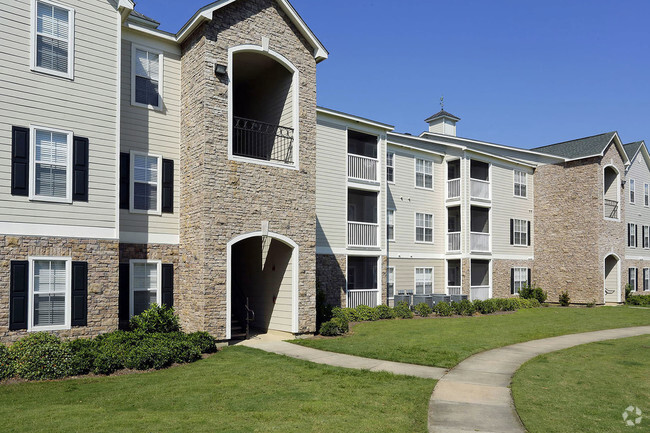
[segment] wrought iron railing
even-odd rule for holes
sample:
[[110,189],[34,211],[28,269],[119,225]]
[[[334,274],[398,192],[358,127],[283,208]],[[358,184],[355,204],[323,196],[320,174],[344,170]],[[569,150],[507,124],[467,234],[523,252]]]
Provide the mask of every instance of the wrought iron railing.
[[290,128],[249,119],[238,117],[233,117],[234,124],[233,129],[233,137],[232,150],[234,155],[287,164],[294,164],[293,152],[294,130]]
[[618,204],[620,204],[616,201],[605,199],[604,202],[605,210],[605,214],[608,218],[617,219],[618,217]]

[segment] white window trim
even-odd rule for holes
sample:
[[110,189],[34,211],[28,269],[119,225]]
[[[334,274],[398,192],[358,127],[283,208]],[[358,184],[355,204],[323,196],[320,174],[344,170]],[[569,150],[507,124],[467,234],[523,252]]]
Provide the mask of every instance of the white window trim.
[[629,198],[629,203],[632,204],[636,204],[636,193],[635,189],[636,185],[635,179],[630,179]]
[[[415,212],[414,217],[414,237],[415,243],[420,244],[434,244],[434,235],[435,237],[434,228],[435,226],[434,215],[433,213]],[[422,240],[424,241],[417,241],[417,217],[418,213],[426,216],[429,215],[431,216],[431,229],[432,237],[431,235],[432,240],[430,241]],[[425,234],[424,238],[426,239],[426,226],[425,229]]]
[[650,226],[641,226],[642,228],[642,248],[646,249],[650,249]]
[[[514,273],[514,281],[513,279],[514,285],[513,290],[515,290],[514,294],[519,294],[519,290],[524,287],[524,284],[529,284],[528,279],[528,274],[529,268],[525,267],[513,267]],[[522,280],[517,280],[517,271],[522,272],[523,269],[524,275],[524,279]],[[520,289],[517,289],[517,284],[518,282],[522,283]]]
[[[434,161],[430,159],[422,158],[417,158],[417,156],[414,160],[414,188],[429,191],[433,191],[435,186],[434,177]],[[418,174],[417,167],[417,161],[431,162],[431,188],[427,188],[426,186],[417,186],[417,175]],[[423,173],[425,181],[423,185],[426,185],[426,178],[427,174]]]
[[[386,159],[386,165],[387,169],[386,174],[386,179],[388,184],[395,184],[395,152],[387,152]],[[392,168],[393,172],[393,177],[392,175],[393,180],[391,181],[388,180],[388,168]],[[388,155],[392,155],[392,165],[388,165],[388,161],[389,161]]]
[[133,259],[129,261],[129,318],[133,317],[134,307],[134,264],[157,264],[157,286],[156,288],[157,292],[156,303],[161,306],[162,298],[162,260]]
[[[162,112],[164,104],[163,102],[164,76],[164,55],[162,51],[157,49],[132,43],[131,56],[131,105],[134,106]],[[154,106],[147,104],[136,102],[136,50],[140,50],[159,55],[159,67],[158,92],[159,96],[158,101],[159,102],[158,106]]]
[[650,268],[643,268],[643,272],[642,272],[644,281],[642,285],[643,289],[642,291],[650,291]]
[[[634,223],[629,223],[628,228],[628,240],[629,248],[637,248],[638,242],[637,236],[638,232],[638,225]],[[634,239],[634,242],[631,242],[632,239]],[[631,229],[634,228],[634,230]]]
[[[74,30],[75,26],[75,9],[49,0],[32,0],[31,5],[30,57],[30,70],[45,74],[73,80],[74,78],[74,67],[75,49],[74,38],[75,34]],[[41,3],[64,9],[68,11],[68,72],[64,73],[57,71],[37,66],[37,3]]]
[[[46,127],[30,125],[30,143],[29,166],[29,199],[33,201],[40,201],[62,203],[72,203],[72,183],[73,175],[72,171],[73,143],[73,132],[69,131]],[[36,195],[36,130],[63,134],[67,135],[67,146],[66,183],[66,197],[62,198]]]
[[[395,238],[396,218],[395,220],[396,210],[394,209],[389,209],[391,208],[387,209],[386,219],[387,241],[395,242]],[[389,215],[392,211],[393,219],[392,217],[393,222],[392,227],[393,227],[392,238],[389,238],[388,235],[389,219]]]
[[[144,152],[130,150],[130,183],[129,188],[130,192],[129,203],[129,207],[130,213],[141,214],[162,215],[162,156],[160,155],[149,154]],[[154,210],[142,210],[134,208],[134,188],[135,180],[134,176],[135,158],[136,155],[151,157],[157,158],[158,162],[157,163],[158,167],[157,172],[157,208]]]
[[[520,247],[528,247],[528,220],[518,219],[513,219],[513,246]],[[523,223],[524,227],[523,232],[517,230],[517,222]],[[517,243],[515,234],[520,233],[520,243]],[[525,242],[521,243],[522,237],[525,237]]]
[[[51,257],[31,256],[27,258],[29,263],[28,302],[28,332],[64,330],[71,329],[71,285],[72,281],[71,276],[71,265],[72,261],[70,257]],[[34,326],[34,261],[62,261],[66,263],[66,278],[65,309],[65,320],[63,325],[51,326]]]
[[[638,273],[638,268],[636,267],[632,267],[628,268],[628,283],[630,286],[632,292],[637,292],[638,290],[638,283],[637,279]],[[634,284],[631,284],[631,276],[634,275]],[[634,272],[633,273],[630,271],[634,270]]]
[[[391,279],[390,277],[392,273],[393,295],[393,296],[387,298],[390,299],[394,299],[394,295],[396,294],[396,288],[395,284],[396,278],[396,271],[394,266],[388,266],[387,269],[387,286],[391,283]],[[393,270],[392,271],[392,272],[389,271]]]
[[646,183],[644,185],[644,206],[646,207],[650,207],[650,184]]
[[[418,284],[417,277],[418,271],[420,270],[424,271],[429,270],[431,271],[431,294],[435,293],[434,282],[435,281],[434,274],[434,268],[432,267],[415,267],[414,270],[414,279],[413,294],[417,296],[417,282]],[[424,288],[423,289],[423,293],[420,295],[426,295]],[[424,273],[423,271],[423,275],[427,275]]]
[[[526,172],[519,170],[513,170],[513,197],[525,199],[529,198],[528,197],[528,175]],[[515,189],[516,185],[522,185],[526,188],[526,192],[524,195],[518,194],[520,195],[516,194]],[[519,173],[524,176],[524,183],[521,183],[516,181],[517,173]],[[521,187],[520,190],[521,192]]]

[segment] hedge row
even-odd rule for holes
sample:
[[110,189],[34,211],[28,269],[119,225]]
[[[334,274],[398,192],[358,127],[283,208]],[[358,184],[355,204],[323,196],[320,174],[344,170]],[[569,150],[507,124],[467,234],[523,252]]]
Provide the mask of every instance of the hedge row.
[[628,296],[626,299],[626,303],[629,305],[646,306],[650,306],[650,295],[631,295],[633,296]]

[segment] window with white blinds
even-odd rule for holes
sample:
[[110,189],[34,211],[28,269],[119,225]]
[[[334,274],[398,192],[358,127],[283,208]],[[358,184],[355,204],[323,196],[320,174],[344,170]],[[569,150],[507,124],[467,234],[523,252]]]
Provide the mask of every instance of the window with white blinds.
[[70,284],[69,277],[68,260],[48,260],[34,259],[32,268],[33,272],[32,279],[33,283],[32,298],[32,329],[47,328],[62,328],[68,326],[66,314],[68,310]]
[[427,295],[433,293],[433,268],[415,268],[415,294],[420,295]]
[[416,187],[420,188],[429,189],[433,189],[433,165],[432,161],[428,160],[420,159],[416,159]]
[[391,299],[394,297],[395,277],[395,268],[393,267],[388,267],[387,270],[387,297]]
[[32,128],[31,133],[32,143],[31,198],[53,201],[71,202],[71,185],[72,177],[71,166],[72,152],[72,132]]
[[433,243],[433,214],[416,213],[416,242]]
[[132,54],[133,56],[132,101],[135,105],[139,105],[157,109],[162,108],[161,88],[162,76],[162,53],[154,52],[134,46]]
[[73,77],[72,71],[73,65],[73,55],[74,25],[73,21],[74,17],[73,10],[69,9],[43,1],[35,1],[35,14],[32,25],[33,29],[33,49],[32,68],[39,71],[69,78]]
[[140,314],[146,310],[154,303],[160,305],[161,270],[161,266],[160,262],[131,260],[131,316]]
[[521,289],[525,287],[528,283],[528,268],[522,268],[516,267],[518,268],[513,268],[513,282],[514,286],[513,289],[513,293],[519,293]]
[[514,173],[514,196],[521,197],[527,197],[527,182],[526,173],[521,171],[515,170]]
[[157,214],[161,213],[161,190],[160,186],[161,178],[161,157],[133,152],[131,157],[132,165],[132,196],[131,210],[135,212],[153,213]]

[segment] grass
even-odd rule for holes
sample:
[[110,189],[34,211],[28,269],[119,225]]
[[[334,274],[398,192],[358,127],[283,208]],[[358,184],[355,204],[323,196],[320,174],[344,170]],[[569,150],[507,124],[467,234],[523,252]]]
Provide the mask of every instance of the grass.
[[[650,358],[650,336],[637,337],[594,343],[540,356],[526,363],[515,375],[512,388],[516,408],[529,433],[619,432],[650,431],[650,406],[647,399],[650,394],[650,383],[647,365]],[[645,415],[639,426],[629,427],[624,424],[622,414],[629,405],[641,408]]]
[[297,344],[324,350],[361,356],[370,358],[450,368],[474,353],[525,341],[567,334],[631,326],[650,325],[650,310],[636,309],[624,307],[574,308],[549,307],[521,310],[514,313],[460,318],[443,318],[412,320],[393,320],[363,323],[354,326],[352,334],[338,338],[296,340]]
[[317,365],[243,347],[230,347],[211,357],[196,363],[150,373],[35,383],[0,385],[0,432],[72,432],[81,431],[116,432],[272,432],[321,432],[344,431],[367,432],[426,432],[427,404],[436,381]]

